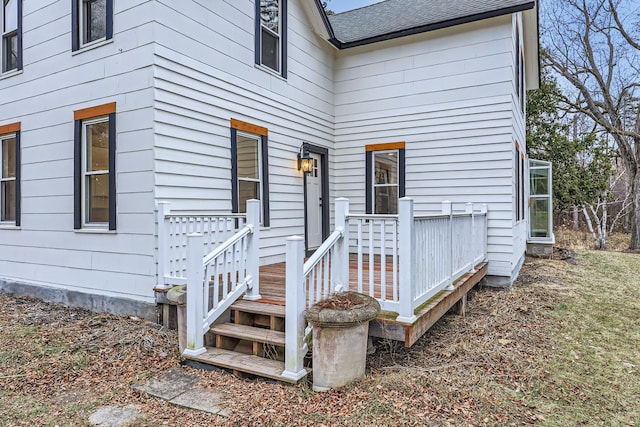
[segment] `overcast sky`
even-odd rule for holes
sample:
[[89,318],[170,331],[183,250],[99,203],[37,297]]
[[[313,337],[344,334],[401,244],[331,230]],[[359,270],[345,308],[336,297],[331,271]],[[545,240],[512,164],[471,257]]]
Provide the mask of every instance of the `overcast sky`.
[[347,10],[350,10],[361,7],[381,1],[382,0],[330,0],[328,3],[328,8],[332,10],[337,13],[343,12]]

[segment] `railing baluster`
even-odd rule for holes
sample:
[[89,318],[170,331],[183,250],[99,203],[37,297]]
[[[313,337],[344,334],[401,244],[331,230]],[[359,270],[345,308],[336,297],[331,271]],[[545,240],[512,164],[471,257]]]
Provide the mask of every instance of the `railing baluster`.
[[393,301],[396,302],[398,301],[398,224],[397,219],[392,220],[393,246],[393,250],[392,254],[393,258],[393,273],[392,271],[393,279]]
[[374,221],[370,219],[369,224],[369,251],[368,255],[369,259],[368,258],[369,272],[368,270],[369,276],[369,295],[374,298],[374,275],[375,271],[374,266],[374,241],[375,237],[374,232]]
[[358,219],[356,223],[357,225],[357,274],[358,292],[363,294],[363,241],[362,220]]
[[385,302],[386,298],[386,246],[387,242],[386,237],[386,221],[382,220],[380,224],[381,245],[380,246],[380,288],[381,292],[380,299]]

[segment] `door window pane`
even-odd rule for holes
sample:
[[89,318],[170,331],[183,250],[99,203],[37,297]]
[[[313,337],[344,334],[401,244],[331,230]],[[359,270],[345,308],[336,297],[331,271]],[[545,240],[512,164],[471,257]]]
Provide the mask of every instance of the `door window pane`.
[[549,199],[545,198],[533,199],[531,209],[531,237],[539,237],[546,238],[550,237],[549,222],[550,209],[549,203]]
[[545,168],[546,169],[532,169],[530,173],[531,179],[531,195],[549,195],[549,169]]

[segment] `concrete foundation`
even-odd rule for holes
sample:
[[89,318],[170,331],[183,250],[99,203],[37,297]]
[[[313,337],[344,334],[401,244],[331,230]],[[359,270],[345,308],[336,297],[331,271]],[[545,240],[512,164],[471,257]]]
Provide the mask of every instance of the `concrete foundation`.
[[91,294],[39,285],[4,280],[0,279],[0,292],[12,295],[24,296],[36,298],[48,302],[59,303],[67,306],[85,308],[97,312],[105,312],[120,315],[133,315],[154,322],[158,322],[158,311],[156,305],[152,303],[147,303],[130,299],[106,296]]
[[529,242],[526,249],[527,255],[534,257],[541,258],[551,258],[553,254],[553,243],[547,243]]

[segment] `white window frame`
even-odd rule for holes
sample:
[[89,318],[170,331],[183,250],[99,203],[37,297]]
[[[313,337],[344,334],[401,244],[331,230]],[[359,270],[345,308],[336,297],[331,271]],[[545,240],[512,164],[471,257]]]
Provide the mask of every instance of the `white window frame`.
[[[17,59],[15,68],[5,70],[5,54],[6,56],[5,47],[5,38],[10,35],[14,33],[17,38],[21,37],[18,33],[20,26],[19,6],[20,5],[16,4],[16,29],[9,31],[5,31],[4,24],[5,26],[5,5],[4,0],[2,0],[0,11],[0,75],[2,74],[14,72],[19,69],[19,59]],[[22,53],[18,52],[18,56]],[[17,0],[18,3],[21,0]]]
[[[16,173],[17,175],[17,169],[14,173],[14,177],[6,177],[6,178],[2,176],[2,171],[5,160],[3,156],[2,145],[4,141],[12,139],[16,140],[18,135],[14,132],[8,134],[0,135],[0,215],[4,212],[4,198],[2,192],[3,187],[1,183],[10,182],[16,182],[17,180]],[[15,220],[5,220],[0,216],[0,224],[5,225],[15,225]],[[16,163],[16,168],[19,167]],[[17,200],[13,203],[16,204]],[[16,145],[16,150],[18,148]]]
[[[400,153],[398,149],[393,149],[389,150],[372,151],[371,167],[373,176],[372,175],[371,180],[372,188],[370,189],[371,193],[372,201],[372,213],[377,213],[376,204],[376,188],[388,187],[396,187],[397,191],[396,192],[399,201],[400,195]],[[389,183],[385,184],[376,184],[376,156],[386,154],[390,154],[395,152],[396,164],[396,183],[392,184]]]
[[[528,233],[529,241],[534,242],[555,243],[555,238],[553,230],[553,167],[552,162],[534,159],[528,159],[527,163],[528,165],[528,181],[530,182],[532,172],[539,170],[548,170],[548,183],[547,181],[548,190],[548,194],[531,194],[532,190],[530,183],[528,193],[530,209],[528,213],[529,225]],[[544,199],[548,200],[548,223],[549,237],[533,237],[531,232],[533,227],[532,208],[534,200],[544,200]]]
[[[87,130],[90,125],[102,123],[106,122],[109,128],[110,124],[108,115],[94,118],[82,120],[81,141],[82,163],[82,182],[81,195],[82,217],[82,228],[101,229],[108,229],[109,225],[109,221],[105,222],[88,222],[87,217],[89,198],[87,197],[88,185],[88,180],[90,176],[99,175],[106,175],[108,181],[109,178],[110,169],[95,171],[87,171]],[[108,150],[112,141],[108,140]],[[110,130],[108,127],[108,133]]]
[[[282,0],[276,0],[278,3],[278,34],[263,24],[261,17],[259,17],[260,21],[260,27],[261,31],[259,36],[260,38],[260,65],[267,68],[269,70],[280,75],[282,72],[283,63],[282,52],[282,30],[283,32],[282,23]],[[263,30],[267,31],[278,39],[278,68],[275,70],[265,64],[262,56],[264,39],[262,35]]]
[[[86,34],[87,23],[86,20],[85,8],[87,4],[96,0],[78,0],[78,21],[79,41],[79,47],[82,48],[96,44],[106,41],[107,32],[106,23],[105,21],[105,35],[102,37],[92,41],[88,42],[84,42]],[[107,6],[105,1],[105,19],[108,19],[107,15]]]
[[[236,162],[240,162],[240,156],[238,148],[238,138],[242,137],[250,139],[256,143],[257,153],[257,162],[258,178],[251,178],[241,177],[239,173],[239,164],[235,164],[237,179],[237,190],[238,194],[236,195],[238,202],[238,209],[239,213],[246,213],[246,205],[245,207],[245,211],[241,211],[240,194],[240,181],[258,183],[259,192],[258,193],[260,201],[264,200],[263,188],[262,151],[262,140],[261,136],[245,132],[237,131],[236,138]],[[261,223],[262,221],[262,208],[261,210]]]

